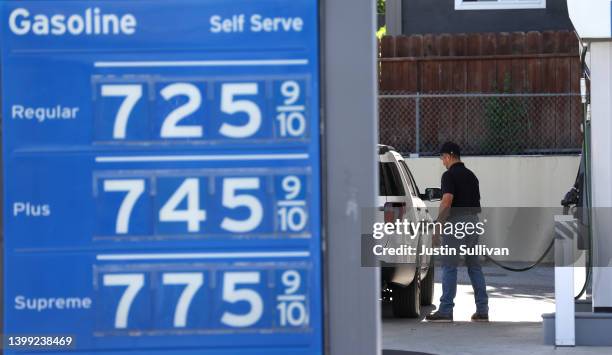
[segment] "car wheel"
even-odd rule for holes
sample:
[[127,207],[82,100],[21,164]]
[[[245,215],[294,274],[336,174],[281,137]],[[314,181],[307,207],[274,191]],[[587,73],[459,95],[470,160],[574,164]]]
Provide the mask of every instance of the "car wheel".
[[426,277],[421,281],[421,297],[420,299],[421,305],[428,306],[433,304],[434,291],[435,265],[432,257],[428,270]]
[[405,287],[397,285],[391,286],[392,294],[391,292],[393,316],[400,318],[415,318],[420,316],[420,303],[421,294],[420,271],[417,269],[413,280],[410,285]]

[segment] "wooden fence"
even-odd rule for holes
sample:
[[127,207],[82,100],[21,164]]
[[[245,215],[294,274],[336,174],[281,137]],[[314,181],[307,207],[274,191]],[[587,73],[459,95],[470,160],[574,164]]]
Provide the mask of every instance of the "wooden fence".
[[[579,94],[581,70],[579,55],[578,40],[571,31],[554,32],[450,34],[385,37],[380,41],[380,65],[379,88],[381,93],[400,92],[407,94],[456,93],[546,93]],[[541,104],[532,106],[526,116],[531,125],[525,136],[524,152],[545,151],[559,152],[579,149],[582,139],[579,126],[582,121],[582,109],[579,97],[574,95],[561,100],[542,100]],[[443,123],[455,127],[450,131],[464,131],[469,127],[486,127],[489,119],[484,111],[472,112],[465,106],[455,103],[453,109],[432,113],[420,112],[423,122],[436,122],[440,124],[420,124],[421,137],[430,137],[434,141],[448,139],[463,140],[459,143],[470,144],[465,140],[482,141],[487,133],[486,128],[472,138],[448,136],[448,127],[440,127]],[[416,130],[416,126],[397,113],[410,110],[406,103],[398,100],[394,110],[392,102],[385,102],[387,109],[381,113],[381,122],[385,122],[385,127],[381,127],[381,142],[385,144],[386,132],[391,134],[398,130]]]

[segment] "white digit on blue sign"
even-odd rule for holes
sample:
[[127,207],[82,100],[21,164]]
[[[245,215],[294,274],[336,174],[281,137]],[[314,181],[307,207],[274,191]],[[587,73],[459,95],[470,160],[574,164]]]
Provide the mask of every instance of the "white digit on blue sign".
[[305,132],[305,128],[306,124],[304,115],[300,112],[284,112],[277,115],[277,119],[280,124],[280,135],[283,137],[289,136],[294,137],[302,136]]
[[113,133],[113,139],[126,139],[126,134],[128,119],[132,111],[136,104],[142,96],[142,85],[102,85],[101,90],[101,95],[104,97],[125,97],[125,98],[120,106],[115,118]]
[[295,270],[286,270],[281,277],[283,285],[287,287],[286,288],[283,295],[278,297],[280,301],[276,308],[279,310],[280,322],[280,326],[302,326],[308,324],[308,316],[305,304],[305,295],[296,295],[295,293],[299,288],[301,284],[301,275]]
[[230,303],[234,303],[244,301],[249,303],[250,309],[248,313],[244,314],[235,314],[230,312],[226,312],[222,315],[221,322],[232,327],[248,327],[258,322],[263,314],[263,302],[261,297],[255,290],[247,289],[237,289],[236,286],[240,284],[259,284],[260,280],[260,272],[227,272],[224,274],[223,289],[223,300]]
[[290,175],[292,176],[287,176],[283,178],[282,183],[282,187],[285,193],[285,199],[291,200],[297,197],[301,191],[301,183],[300,179],[296,176]]
[[287,136],[296,137],[300,136],[305,133],[306,125],[305,115],[303,114],[304,106],[292,106],[300,99],[300,85],[295,81],[286,81],[281,84],[281,93],[284,97],[283,106],[278,108],[280,112],[276,118],[280,124],[280,134],[283,138]]
[[178,301],[175,311],[173,325],[178,328],[182,327],[186,327],[188,311],[191,303],[194,296],[203,284],[204,278],[202,273],[164,273],[162,277],[162,281],[164,285],[186,285]]
[[231,138],[245,138],[254,134],[259,130],[261,123],[261,111],[257,104],[248,100],[236,100],[234,96],[251,95],[258,95],[258,85],[255,83],[240,83],[236,84],[223,84],[221,88],[221,111],[230,115],[241,112],[248,114],[248,122],[244,125],[232,125],[227,123],[223,123],[220,128],[220,133]]
[[108,274],[103,276],[103,286],[127,286],[119,301],[115,316],[114,326],[118,329],[122,329],[127,327],[129,312],[132,304],[136,296],[144,285],[144,274]]
[[145,181],[141,179],[137,180],[105,180],[103,184],[104,191],[109,192],[127,192],[122,202],[117,215],[115,230],[117,234],[126,234],[129,230],[129,224],[131,213],[135,204],[144,191]]
[[285,176],[282,181],[282,187],[285,193],[285,201],[278,201],[281,206],[278,211],[281,223],[280,226],[281,231],[289,231],[297,232],[304,229],[308,220],[308,215],[305,209],[305,201],[294,200],[300,193],[302,188],[300,179],[296,176]]
[[203,130],[201,126],[194,125],[184,126],[177,126],[178,122],[192,114],[200,108],[202,99],[200,91],[195,85],[187,83],[177,83],[166,86],[160,93],[165,100],[169,100],[177,96],[185,96],[189,99],[185,104],[173,110],[165,119],[161,128],[161,138],[199,138],[203,136]]
[[280,325],[283,326],[289,325],[292,326],[302,326],[307,324],[307,314],[305,305],[303,302],[295,301],[290,302],[281,302],[277,307],[280,312]]
[[[181,185],[159,211],[159,220],[162,222],[187,222],[188,232],[200,232],[200,223],[206,220],[206,212],[199,207],[199,180],[196,178],[187,178]],[[187,199],[187,206],[185,210],[179,210],[178,207],[185,198]]]
[[285,81],[281,86],[281,94],[285,97],[284,104],[287,105],[291,105],[295,104],[298,100],[300,96],[300,88],[299,84],[295,81]]
[[301,284],[301,277],[298,271],[294,270],[286,270],[281,277],[283,285],[287,287],[285,290],[285,294],[292,294],[296,292],[299,288]]
[[244,194],[237,194],[236,190],[255,190],[260,188],[260,178],[227,178],[223,180],[223,191],[222,202],[223,206],[232,209],[240,207],[245,207],[250,210],[250,214],[248,218],[244,220],[237,220],[227,217],[222,220],[221,227],[226,230],[232,232],[247,232],[256,229],[262,221],[263,215],[263,209],[259,200],[255,196]]
[[307,221],[307,214],[303,207],[299,206],[284,206],[279,209],[279,213],[281,221],[281,230],[284,231],[291,230],[289,231],[297,232],[303,230],[306,225]]

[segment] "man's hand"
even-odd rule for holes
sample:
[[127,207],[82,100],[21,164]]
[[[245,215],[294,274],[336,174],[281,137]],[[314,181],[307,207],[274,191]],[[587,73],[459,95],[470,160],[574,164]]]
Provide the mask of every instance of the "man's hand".
[[441,223],[445,223],[450,213],[451,206],[453,201],[454,195],[449,193],[444,193],[441,202],[440,201],[439,211],[438,215],[437,222]]
[[[437,223],[444,224],[449,216],[452,203],[454,195],[450,193],[444,193],[444,194],[440,203],[438,217],[436,221]],[[439,247],[441,244],[441,240],[440,235],[434,227],[434,233],[432,236],[432,243],[433,247]]]
[[438,233],[434,232],[434,234],[432,236],[432,246],[435,248],[439,247],[441,245],[441,241],[440,236]]

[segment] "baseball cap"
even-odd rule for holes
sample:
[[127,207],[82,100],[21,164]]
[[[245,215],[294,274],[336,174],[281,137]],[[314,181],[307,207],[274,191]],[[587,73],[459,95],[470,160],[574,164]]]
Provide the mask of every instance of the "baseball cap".
[[458,157],[460,157],[461,151],[459,145],[453,142],[446,142],[441,146],[439,154],[449,154],[454,155]]

